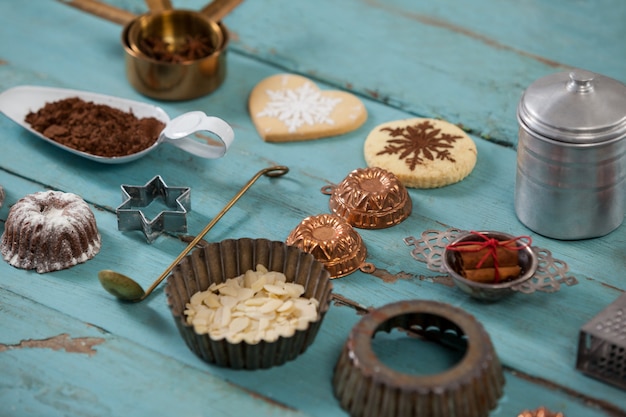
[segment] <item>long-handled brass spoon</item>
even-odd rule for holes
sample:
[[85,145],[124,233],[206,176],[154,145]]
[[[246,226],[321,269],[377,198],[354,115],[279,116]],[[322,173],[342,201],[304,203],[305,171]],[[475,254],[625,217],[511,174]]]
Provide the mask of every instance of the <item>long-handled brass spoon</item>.
[[264,175],[270,177],[278,177],[285,174],[290,170],[285,166],[273,166],[261,170],[253,177],[248,182],[211,221],[188,245],[180,254],[153,283],[146,291],[134,280],[124,275],[111,270],[103,270],[98,273],[99,280],[103,288],[120,300],[138,302],[143,300],[149,296],[153,291],[167,276],[174,268],[199,242],[208,232],[253,184],[258,178]]

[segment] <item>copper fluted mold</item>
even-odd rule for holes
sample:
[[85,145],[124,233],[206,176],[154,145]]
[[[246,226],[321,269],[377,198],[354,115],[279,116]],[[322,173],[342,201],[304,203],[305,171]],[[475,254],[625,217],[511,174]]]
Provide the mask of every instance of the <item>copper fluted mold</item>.
[[[262,369],[280,365],[295,358],[304,352],[313,342],[330,306],[332,287],[328,271],[313,256],[285,243],[263,239],[242,238],[225,240],[195,249],[177,265],[167,280],[165,291],[169,307],[179,332],[190,350],[207,363],[235,369]],[[220,283],[243,274],[248,270],[254,270],[258,264],[264,265],[268,270],[285,273],[288,282],[295,282],[304,286],[305,290],[303,296],[308,298],[315,297],[319,302],[319,318],[305,330],[299,330],[291,337],[280,337],[274,342],[262,341],[256,344],[240,343],[229,343],[225,339],[217,341],[204,334],[199,336],[186,321],[184,314],[185,307],[194,293],[205,290],[213,283]]]
[[561,412],[552,412],[545,407],[540,407],[537,409],[532,411],[528,410],[526,410],[519,414],[518,415],[517,417],[565,417],[565,415]]
[[[334,392],[342,407],[353,417],[412,417],[486,417],[496,405],[503,392],[504,378],[501,366],[488,335],[481,324],[472,316],[460,309],[443,303],[432,301],[413,300],[397,302],[372,311],[361,319],[350,333],[334,369],[333,384]],[[371,342],[376,332],[383,330],[389,332],[395,328],[399,328],[429,339],[445,341],[446,346],[453,345],[464,352],[462,359],[451,368],[439,374],[424,376],[400,373],[385,366],[375,355]]]
[[321,214],[314,216],[310,216],[306,218],[291,232],[286,240],[286,244],[298,247],[304,251],[312,254],[318,261],[322,262],[330,273],[331,278],[338,278],[349,274],[363,266],[368,253],[361,237],[347,221],[341,217],[331,214]]
[[375,167],[357,169],[348,174],[345,179],[332,190],[329,205],[332,212],[344,218],[354,227],[368,229],[378,229],[391,227],[403,221],[412,213],[412,201],[405,187],[394,174],[384,169]]

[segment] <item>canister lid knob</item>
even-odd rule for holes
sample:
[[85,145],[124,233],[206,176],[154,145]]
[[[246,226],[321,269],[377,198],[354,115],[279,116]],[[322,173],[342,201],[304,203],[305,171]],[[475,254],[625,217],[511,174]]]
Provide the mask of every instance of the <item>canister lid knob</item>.
[[570,91],[580,93],[585,93],[590,91],[594,89],[593,81],[595,77],[595,74],[591,72],[577,69],[570,72],[569,75],[570,80],[567,87]]
[[582,69],[574,69],[548,75],[533,82],[524,92],[519,103],[517,113],[520,127],[544,138],[573,144],[588,144],[604,142],[621,138],[626,136],[626,85],[614,79]]

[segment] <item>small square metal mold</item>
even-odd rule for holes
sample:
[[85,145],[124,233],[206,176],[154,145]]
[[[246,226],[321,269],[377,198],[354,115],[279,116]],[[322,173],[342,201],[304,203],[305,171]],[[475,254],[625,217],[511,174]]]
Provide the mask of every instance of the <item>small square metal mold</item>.
[[576,368],[587,375],[620,388],[626,390],[626,292],[612,303],[581,328],[579,335],[578,352]]
[[[161,176],[157,175],[143,186],[121,185],[123,202],[116,210],[118,221],[118,230],[123,231],[142,230],[150,244],[163,232],[182,233],[187,233],[187,222],[186,218],[187,212],[191,210],[190,187],[168,187]],[[163,203],[171,210],[164,210],[158,213],[153,219],[149,220],[141,210],[141,208],[146,208],[157,198],[162,198]]]

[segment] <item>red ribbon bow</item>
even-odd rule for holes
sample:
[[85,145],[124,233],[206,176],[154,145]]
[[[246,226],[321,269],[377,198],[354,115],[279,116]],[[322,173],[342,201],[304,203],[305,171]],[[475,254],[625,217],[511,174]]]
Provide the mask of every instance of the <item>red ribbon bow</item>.
[[[502,241],[487,236],[486,234],[474,231],[470,231],[471,234],[482,239],[482,241],[462,241],[447,245],[446,249],[448,249],[459,252],[478,252],[484,249],[488,250],[477,264],[477,268],[480,268],[485,261],[491,256],[494,262],[495,274],[495,282],[498,283],[500,279],[497,255],[497,247],[501,246],[509,250],[523,250],[530,246],[532,242],[531,236],[520,236],[510,239]],[[516,243],[520,241],[524,242],[521,246]],[[466,247],[468,246],[473,246],[470,248]]]

